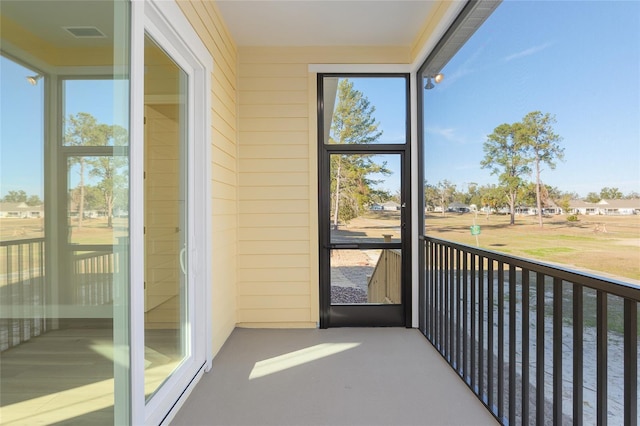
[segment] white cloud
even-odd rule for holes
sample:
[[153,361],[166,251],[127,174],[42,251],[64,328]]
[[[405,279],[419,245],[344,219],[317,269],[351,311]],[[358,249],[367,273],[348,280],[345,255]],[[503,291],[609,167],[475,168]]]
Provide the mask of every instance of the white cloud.
[[510,55],[505,57],[505,61],[509,61],[532,55],[541,51],[545,50],[553,44],[552,41],[544,44],[532,47]]
[[428,127],[426,130],[428,134],[439,136],[443,138],[448,141],[462,144],[466,143],[466,139],[461,136],[456,134],[456,129],[452,128],[432,127]]

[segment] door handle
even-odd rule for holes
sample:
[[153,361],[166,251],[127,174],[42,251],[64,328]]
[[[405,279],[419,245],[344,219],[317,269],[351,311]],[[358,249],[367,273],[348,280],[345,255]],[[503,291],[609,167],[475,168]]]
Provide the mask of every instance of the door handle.
[[329,247],[331,249],[358,249],[360,245],[356,244],[346,244],[338,243],[336,244],[330,244]]
[[185,257],[187,249],[186,247],[186,243],[184,243],[184,245],[180,252],[179,257],[180,265],[183,275],[187,275],[186,269],[185,266]]

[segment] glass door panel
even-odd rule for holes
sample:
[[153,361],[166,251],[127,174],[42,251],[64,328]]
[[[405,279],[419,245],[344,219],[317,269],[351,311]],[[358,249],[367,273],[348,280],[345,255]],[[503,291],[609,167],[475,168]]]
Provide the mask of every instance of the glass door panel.
[[401,249],[379,249],[357,250],[331,250],[330,266],[331,270],[331,305],[350,304],[402,304],[402,260]]
[[406,168],[409,158],[408,75],[383,75],[320,75],[318,91],[321,97],[319,113],[320,225],[320,324],[322,328],[344,326],[401,326],[410,322],[410,294],[405,290],[408,284],[410,251],[407,235],[409,190],[405,185],[408,179]]
[[191,353],[187,333],[189,329],[188,319],[188,239],[186,167],[187,153],[186,117],[187,75],[154,40],[146,35],[145,43],[145,221],[145,394],[148,400]]
[[401,154],[347,153],[330,153],[330,199],[328,216],[330,220],[330,282],[331,286],[330,305],[376,304],[402,304],[402,266],[401,245],[402,239],[401,160]]
[[401,154],[330,154],[330,239],[331,243],[381,243],[400,242],[401,230]]
[[[129,2],[119,1],[89,2],[2,2],[2,20],[12,24],[0,26],[0,223],[0,424],[126,424],[131,417],[130,402],[126,397],[130,383],[129,321],[128,208],[128,150],[116,145],[128,145],[129,92],[128,34],[113,37],[114,29],[129,28]],[[104,38],[50,37],[54,33],[78,31],[78,27],[62,27],[58,17],[83,16]],[[109,213],[116,204],[122,213],[120,219]],[[37,15],[48,19],[32,19]]]

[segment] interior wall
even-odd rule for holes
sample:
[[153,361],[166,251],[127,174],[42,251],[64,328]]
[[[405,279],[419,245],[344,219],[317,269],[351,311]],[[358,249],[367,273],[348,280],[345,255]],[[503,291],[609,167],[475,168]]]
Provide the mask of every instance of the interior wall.
[[212,137],[211,145],[212,189],[211,199],[213,211],[211,240],[213,252],[211,259],[213,284],[212,295],[213,353],[216,354],[237,323],[236,283],[237,279],[238,192],[237,187],[238,172],[237,149],[237,64],[237,49],[228,31],[214,2],[190,1],[177,2],[210,52],[214,60],[211,95]]

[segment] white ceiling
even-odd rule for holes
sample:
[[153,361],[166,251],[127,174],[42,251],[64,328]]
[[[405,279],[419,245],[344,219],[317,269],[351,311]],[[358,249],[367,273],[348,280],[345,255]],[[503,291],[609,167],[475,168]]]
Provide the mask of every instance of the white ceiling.
[[410,46],[416,39],[429,14],[438,2],[433,0],[228,0],[218,0],[217,3],[227,25],[237,45],[242,46],[363,46]]

